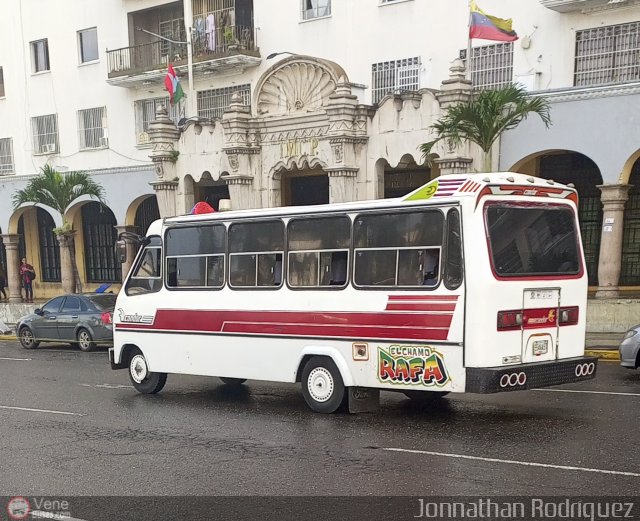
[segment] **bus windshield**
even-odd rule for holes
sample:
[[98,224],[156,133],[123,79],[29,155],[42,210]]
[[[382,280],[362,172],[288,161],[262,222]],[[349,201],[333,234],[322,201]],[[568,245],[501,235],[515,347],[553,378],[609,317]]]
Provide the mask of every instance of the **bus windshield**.
[[575,275],[579,273],[581,266],[575,215],[571,208],[556,206],[524,206],[491,204],[484,208],[493,269],[497,275],[507,277],[546,275]]

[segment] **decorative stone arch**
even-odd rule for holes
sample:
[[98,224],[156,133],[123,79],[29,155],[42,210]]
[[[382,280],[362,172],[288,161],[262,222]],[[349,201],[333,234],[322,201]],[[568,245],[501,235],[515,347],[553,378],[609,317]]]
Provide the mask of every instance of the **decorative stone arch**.
[[[432,162],[429,167],[426,164],[418,162],[421,158],[417,161],[413,154],[406,153],[397,159],[393,158],[389,161],[383,158],[378,159],[375,164],[375,170],[378,190],[377,195],[378,198],[400,197],[407,194],[439,176],[440,172],[436,162]],[[432,159],[438,156],[432,155]]]
[[315,57],[300,55],[296,55],[282,60],[267,70],[261,77],[256,86],[253,98],[254,102],[253,113],[260,117],[288,114],[299,112],[311,112],[320,110],[326,106],[330,95],[334,93],[338,83],[348,83],[348,77],[343,68],[335,62]]
[[304,170],[306,169],[311,170],[320,169],[324,170],[329,166],[323,161],[316,157],[298,156],[300,157],[290,158],[286,161],[279,161],[270,169],[269,176],[275,181],[279,181],[282,179],[282,175],[297,170]]
[[135,221],[137,212],[141,204],[147,200],[156,197],[154,193],[148,193],[140,196],[133,200],[129,205],[126,211],[124,222],[124,226],[135,226]]

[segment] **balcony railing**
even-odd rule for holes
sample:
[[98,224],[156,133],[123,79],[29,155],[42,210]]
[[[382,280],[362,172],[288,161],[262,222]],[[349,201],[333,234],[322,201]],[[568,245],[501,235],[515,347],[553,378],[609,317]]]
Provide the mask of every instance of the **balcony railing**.
[[[165,68],[170,63],[174,65],[187,64],[187,45],[171,43],[163,40],[154,42],[107,51],[108,63],[108,77],[129,76]],[[241,26],[228,26],[224,28],[200,33],[196,31],[193,37],[192,44],[193,59],[194,63],[208,61],[236,54],[245,54],[256,55],[256,48],[253,28]]]

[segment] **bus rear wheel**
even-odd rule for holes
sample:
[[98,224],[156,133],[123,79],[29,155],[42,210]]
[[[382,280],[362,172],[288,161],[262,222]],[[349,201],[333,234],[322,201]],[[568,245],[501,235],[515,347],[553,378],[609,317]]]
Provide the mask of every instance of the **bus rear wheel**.
[[304,367],[302,375],[302,390],[304,398],[308,406],[316,412],[327,414],[333,413],[340,407],[344,400],[345,396],[345,387],[340,372],[332,359],[325,357],[317,356],[310,359]]
[[136,349],[132,354],[129,363],[129,375],[132,383],[136,390],[143,394],[154,394],[159,392],[164,387],[167,378],[167,374],[154,372],[149,371],[146,359],[140,350]]

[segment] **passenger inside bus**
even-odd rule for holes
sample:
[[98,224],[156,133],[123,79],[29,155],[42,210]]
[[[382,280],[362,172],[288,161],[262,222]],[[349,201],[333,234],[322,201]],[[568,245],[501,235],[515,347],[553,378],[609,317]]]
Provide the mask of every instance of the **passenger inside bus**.
[[436,285],[438,281],[439,255],[439,249],[429,249],[424,251],[423,270],[423,285]]
[[341,286],[345,284],[347,279],[348,259],[348,253],[345,251],[341,251],[337,252],[333,252],[331,258],[331,277],[329,285],[334,285]]

